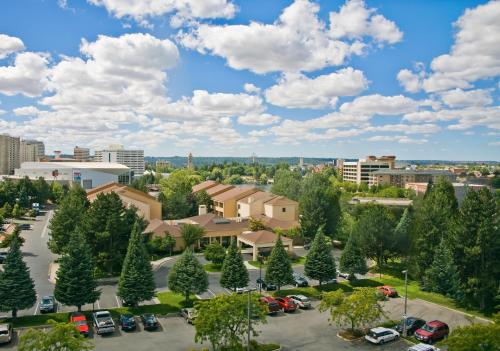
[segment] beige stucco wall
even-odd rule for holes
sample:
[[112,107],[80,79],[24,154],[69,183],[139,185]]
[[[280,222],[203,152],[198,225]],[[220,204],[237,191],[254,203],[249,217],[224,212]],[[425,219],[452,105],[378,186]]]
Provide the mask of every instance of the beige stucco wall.
[[[292,221],[298,219],[298,210],[297,205],[293,204],[287,205],[276,205],[266,204],[264,207],[266,216],[272,218],[285,221]],[[285,208],[285,212],[283,212],[282,208]]]

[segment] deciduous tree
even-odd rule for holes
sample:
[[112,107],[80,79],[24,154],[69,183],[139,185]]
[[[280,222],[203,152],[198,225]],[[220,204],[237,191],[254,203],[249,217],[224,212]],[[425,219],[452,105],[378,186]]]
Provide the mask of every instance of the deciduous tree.
[[274,177],[274,181],[273,185],[271,189],[272,193],[284,196],[295,201],[299,200],[301,189],[301,181],[302,175],[298,172],[293,172],[287,169],[280,169],[276,171]]
[[186,249],[187,248],[192,248],[198,241],[202,239],[205,233],[205,230],[200,226],[195,224],[191,224],[187,223],[189,224],[182,224],[180,229],[181,235],[184,241]]
[[80,334],[74,325],[65,323],[52,323],[53,325],[47,331],[40,329],[30,329],[19,338],[18,351],[82,351],[93,350],[94,348],[91,342]]
[[226,249],[216,241],[210,244],[205,248],[204,255],[207,260],[212,262],[213,264],[220,265],[223,263],[226,255]]

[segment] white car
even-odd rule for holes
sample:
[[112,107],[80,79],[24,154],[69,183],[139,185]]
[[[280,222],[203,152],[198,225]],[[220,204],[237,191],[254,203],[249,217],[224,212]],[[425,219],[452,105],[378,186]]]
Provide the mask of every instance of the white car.
[[440,349],[434,346],[422,343],[415,345],[409,347],[407,351],[440,351]]
[[366,340],[374,344],[383,344],[390,341],[396,340],[399,338],[400,334],[395,330],[387,328],[382,327],[379,327],[371,329],[365,337]]
[[349,274],[347,273],[342,272],[338,270],[335,272],[337,272],[337,276],[341,277],[345,279],[348,279],[349,278]]
[[311,307],[311,303],[309,298],[303,295],[288,295],[287,297],[293,300],[299,307],[300,308],[306,309]]
[[10,323],[8,324],[0,324],[0,344],[7,343],[11,342],[13,333],[12,325]]

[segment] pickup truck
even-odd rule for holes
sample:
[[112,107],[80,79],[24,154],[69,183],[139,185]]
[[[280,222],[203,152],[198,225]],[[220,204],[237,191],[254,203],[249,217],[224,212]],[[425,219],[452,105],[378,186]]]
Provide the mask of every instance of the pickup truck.
[[110,312],[108,311],[98,311],[93,314],[93,323],[95,328],[98,335],[112,333],[116,332],[115,331],[115,324],[112,317]]

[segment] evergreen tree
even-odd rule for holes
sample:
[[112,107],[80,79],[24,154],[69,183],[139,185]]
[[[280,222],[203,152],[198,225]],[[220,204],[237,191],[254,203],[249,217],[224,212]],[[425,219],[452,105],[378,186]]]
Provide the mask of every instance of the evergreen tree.
[[411,266],[416,270],[416,275],[422,279],[426,267],[433,261],[435,249],[439,246],[442,238],[448,236],[451,230],[453,222],[457,212],[457,202],[452,184],[442,176],[435,184],[431,184],[425,195],[422,203],[416,214],[412,232],[412,244],[413,258],[414,262]]
[[191,249],[186,249],[180,258],[179,258],[170,271],[168,277],[168,286],[171,291],[185,295],[185,302],[189,302],[189,294],[199,294],[205,292],[208,288],[208,276],[202,266],[198,261]]
[[13,208],[12,213],[12,217],[16,219],[18,219],[22,217],[23,215],[23,211],[18,203],[16,203]]
[[412,224],[412,216],[411,209],[407,208],[403,213],[394,231],[394,239],[391,251],[395,256],[400,257],[405,257],[409,254],[411,243],[411,237],[410,233]]
[[150,300],[154,297],[155,283],[152,269],[144,242],[141,236],[142,228],[137,222],[133,228],[129,242],[127,254],[125,258],[118,286],[118,295],[125,301],[135,306],[140,302]]
[[11,218],[12,216],[12,206],[7,202],[3,205],[2,210],[2,211],[4,218]]
[[29,269],[23,260],[19,240],[11,240],[11,244],[3,267],[4,271],[0,273],[0,311],[11,311],[13,319],[17,318],[17,311],[32,307],[36,301],[36,293],[34,283],[30,276]]
[[6,248],[11,246],[12,241],[16,240],[18,241],[20,246],[23,246],[25,240],[24,238],[20,236],[21,230],[18,224],[16,226],[13,233],[9,235],[6,236],[4,240],[0,243],[0,247],[2,248]]
[[438,247],[436,248],[433,262],[425,272],[423,282],[423,288],[429,291],[436,292],[441,294],[455,297],[458,293],[457,289],[458,285],[458,274],[451,251],[447,245],[444,239],[442,239]]
[[233,239],[225,257],[223,262],[220,281],[221,286],[232,290],[236,290],[236,288],[246,287],[249,281],[249,277],[248,272],[243,262],[243,259],[239,250],[236,244],[236,240]]
[[206,259],[216,265],[221,265],[224,261],[226,255],[226,251],[224,247],[216,241],[210,244],[205,248],[204,255]]
[[73,186],[65,197],[61,201],[59,207],[50,222],[50,226],[51,234],[48,245],[50,249],[53,253],[60,254],[64,253],[69,242],[71,235],[74,231],[77,225],[81,222],[86,210],[88,206],[88,203],[85,190],[78,185],[73,185]]
[[459,274],[460,282],[460,288],[463,292],[462,302],[476,306],[483,310],[487,310],[493,308],[495,292],[500,283],[500,234],[498,226],[498,211],[494,197],[488,189],[483,189],[479,191],[468,190],[458,214],[456,225],[453,232],[453,237],[449,239],[453,248],[454,257]]
[[323,226],[326,234],[330,236],[334,237],[338,229],[340,222],[340,217],[341,213],[339,200],[340,194],[336,189],[332,187],[331,183],[325,175],[319,173],[315,173],[303,179],[301,193],[299,201],[300,224],[304,238],[313,239],[319,227]]
[[310,278],[318,280],[320,286],[325,281],[329,281],[332,279],[336,278],[336,272],[335,261],[331,253],[331,250],[325,239],[322,228],[319,228],[306,258],[304,269],[305,269],[305,275]]
[[360,246],[352,234],[349,238],[340,258],[340,269],[341,271],[349,274],[349,280],[353,280],[356,279],[355,274],[366,274],[368,270],[366,259]]
[[54,293],[57,301],[69,306],[76,306],[80,312],[82,305],[89,303],[93,303],[99,299],[100,292],[97,288],[97,282],[94,277],[92,258],[90,249],[81,231],[77,228],[72,234],[69,244],[67,245],[66,252],[60,260],[60,266],[57,275]]
[[45,180],[43,177],[40,177],[32,183],[35,189],[36,195],[35,201],[41,204],[45,204],[50,197],[51,190],[49,185]]
[[294,282],[293,276],[293,272],[290,259],[284,247],[280,236],[278,236],[278,239],[271,253],[266,271],[266,281],[271,282],[277,285],[279,291],[282,285],[291,284]]

